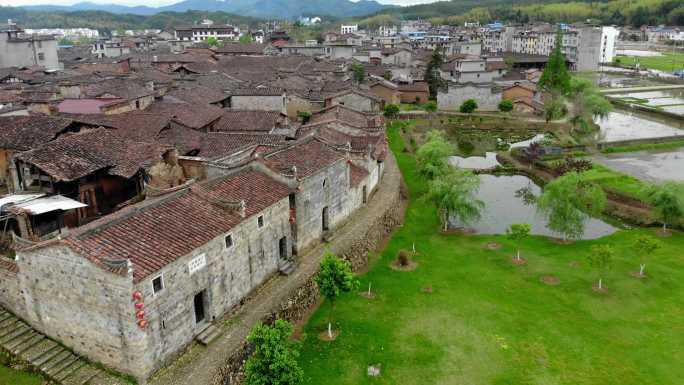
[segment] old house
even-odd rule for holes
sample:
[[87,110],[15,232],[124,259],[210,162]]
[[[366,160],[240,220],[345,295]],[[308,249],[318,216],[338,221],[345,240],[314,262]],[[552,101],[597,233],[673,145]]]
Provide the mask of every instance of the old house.
[[179,126],[199,131],[206,132],[212,131],[213,127],[219,120],[224,112],[221,108],[208,104],[194,104],[174,102],[157,102],[148,108],[146,112],[159,115],[170,119],[170,126]]
[[430,96],[429,87],[426,82],[418,81],[410,83],[400,83],[398,86],[400,94],[400,99],[402,103],[413,103],[422,104],[427,102]]
[[214,49],[216,56],[245,56],[249,55],[254,56],[258,56],[263,55],[266,47],[264,44],[259,44],[255,43],[249,44],[230,43],[226,44],[221,47]]
[[164,161],[164,155],[170,148],[154,143],[148,143],[129,140],[111,130],[105,129],[95,129],[63,136],[31,150],[16,154],[13,158],[17,168],[11,169],[13,181],[17,187],[17,192],[36,192],[54,195],[58,194],[85,203],[87,207],[80,209],[72,216],[63,219],[68,227],[74,227],[100,216],[116,210],[123,204],[141,195],[145,187],[146,171],[155,164]]
[[57,108],[59,112],[63,113],[86,114],[117,114],[137,110],[144,110],[153,103],[155,94],[153,90],[147,87],[132,81],[128,81],[124,79],[107,79],[86,84],[78,88],[78,95],[72,95],[58,103]]
[[0,24],[0,68],[40,66],[52,70],[59,69],[59,61],[57,51],[57,40],[54,36],[46,35],[44,36],[25,34],[22,28],[18,26],[9,19],[7,24]]
[[407,67],[411,65],[413,61],[413,55],[412,51],[407,49],[401,48],[384,48],[381,52],[381,64],[385,65],[389,65],[403,67]]
[[230,96],[226,104],[227,108],[239,110],[279,111],[286,113],[286,93],[283,89],[264,87],[258,87],[254,88],[241,88],[230,90]]
[[10,193],[19,188],[15,180],[12,179],[10,170],[14,166],[12,161],[13,155],[36,148],[57,138],[66,132],[70,131],[73,127],[73,121],[70,119],[40,115],[22,116],[0,117],[0,182]]
[[142,202],[122,210],[114,217],[105,217],[73,231],[70,236],[19,250],[16,262],[17,273],[12,280],[0,282],[2,286],[22,287],[21,298],[9,304],[11,310],[42,332],[55,337],[82,355],[143,380],[190,343],[215,320],[239,303],[241,299],[289,262],[291,245],[289,197],[292,190],[286,179],[256,165],[244,167],[229,175]]
[[347,89],[336,94],[329,96],[325,99],[325,103],[326,107],[337,105],[343,105],[362,112],[372,112],[376,113],[382,111],[384,107],[384,100],[370,93],[364,92],[357,89]]
[[377,97],[381,98],[385,104],[397,104],[401,103],[401,95],[399,89],[397,85],[391,82],[381,78],[374,77],[371,84],[369,86],[370,93],[374,94]]
[[279,131],[284,131],[289,129],[289,121],[287,115],[277,111],[236,110],[225,110],[221,118],[211,130],[213,132],[247,132],[269,134]]
[[477,103],[480,110],[498,110],[498,105],[502,99],[502,92],[501,87],[494,84],[469,83],[465,84],[449,83],[446,90],[441,90],[438,92],[437,101],[440,109],[451,110],[458,110],[463,103],[469,99],[474,99]]

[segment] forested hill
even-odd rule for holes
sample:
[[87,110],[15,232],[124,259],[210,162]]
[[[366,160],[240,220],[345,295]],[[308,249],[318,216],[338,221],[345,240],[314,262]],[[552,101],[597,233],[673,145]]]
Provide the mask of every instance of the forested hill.
[[382,24],[404,19],[429,19],[435,23],[457,25],[461,25],[466,21],[477,21],[488,23],[495,20],[520,23],[539,21],[552,22],[579,22],[591,19],[604,24],[629,25],[635,26],[664,24],[671,25],[684,25],[684,0],[626,0],[584,1],[578,0],[567,2],[556,0],[453,0],[447,1],[385,10],[363,20],[360,24]]
[[160,29],[171,30],[175,26],[192,24],[205,18],[209,18],[217,23],[227,23],[239,25],[255,25],[264,20],[221,12],[202,12],[198,11],[176,12],[165,12],[148,16],[128,14],[117,14],[100,11],[52,12],[27,11],[21,8],[5,7],[0,7],[0,22],[11,18],[24,28],[74,28],[79,27],[97,29],[104,32],[123,29]]

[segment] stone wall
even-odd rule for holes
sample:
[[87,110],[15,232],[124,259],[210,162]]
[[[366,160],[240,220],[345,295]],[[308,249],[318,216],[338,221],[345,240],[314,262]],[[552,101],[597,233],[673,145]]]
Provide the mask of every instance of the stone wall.
[[19,281],[17,276],[18,268],[16,265],[15,261],[8,259],[4,257],[0,257],[0,305],[20,317],[24,318],[26,314],[24,301],[19,284]]
[[245,96],[237,95],[231,97],[231,109],[236,110],[249,110],[272,111],[278,111],[286,113],[286,99],[284,95],[268,96]]
[[[142,292],[145,299],[146,318],[149,322],[147,333],[147,351],[152,353],[145,356],[146,364],[145,377],[166,363],[185,347],[212,321],[220,317],[237,305],[253,290],[278,271],[279,263],[281,259],[279,253],[279,240],[283,237],[287,238],[286,253],[291,249],[291,240],[289,218],[289,202],[287,197],[259,214],[245,220],[229,232],[218,237],[138,284],[135,289]],[[197,323],[195,319],[193,299],[195,295],[203,291],[205,295],[204,308],[206,316],[205,321]],[[188,263],[199,255],[204,255],[206,259],[206,266],[193,274],[189,273]],[[163,279],[165,289],[155,294],[153,291],[152,280],[160,275]],[[264,215],[264,228],[259,228],[256,221],[259,215]],[[227,248],[225,239],[228,234],[232,236],[233,246]]]
[[502,97],[501,89],[490,84],[467,84],[459,85],[450,83],[447,92],[439,91],[437,98],[439,109],[444,110],[459,110],[460,106],[468,99],[475,99],[478,105],[478,109],[483,110],[496,110]]
[[[394,229],[403,222],[406,194],[403,188],[398,188],[384,191],[379,203],[381,215],[377,215],[367,223],[357,223],[352,229],[334,240],[330,245],[330,251],[351,262],[354,272],[364,272],[368,267],[369,260],[368,255],[370,251],[378,250]],[[319,301],[319,295],[317,287],[314,282],[315,272],[313,272],[303,284],[292,290],[282,302],[262,318],[262,322],[271,323],[278,319],[283,319],[293,322],[301,321]],[[227,359],[226,364],[219,370],[212,385],[239,385],[242,378],[242,368],[253,348],[246,342]]]

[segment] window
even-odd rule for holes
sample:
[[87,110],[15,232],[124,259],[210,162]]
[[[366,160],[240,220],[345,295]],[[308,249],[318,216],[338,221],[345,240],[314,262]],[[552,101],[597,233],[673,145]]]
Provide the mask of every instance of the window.
[[227,250],[233,246],[233,241],[232,234],[228,234],[225,238],[225,246]]
[[164,288],[163,276],[161,274],[160,276],[156,277],[152,280],[153,292],[155,295],[162,291]]
[[45,56],[44,53],[38,53],[38,59],[42,61],[43,60],[45,60]]
[[257,218],[257,225],[259,229],[263,228],[264,226],[264,217],[265,216],[261,215]]

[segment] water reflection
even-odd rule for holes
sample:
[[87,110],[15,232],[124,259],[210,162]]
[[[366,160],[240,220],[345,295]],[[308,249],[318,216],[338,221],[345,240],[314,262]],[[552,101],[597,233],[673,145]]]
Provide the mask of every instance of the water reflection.
[[617,110],[611,113],[604,119],[597,119],[596,122],[600,127],[599,137],[601,142],[610,142],[636,139],[655,138],[684,135],[684,130],[678,128],[680,123],[667,119],[657,119],[647,115],[638,113]]
[[644,180],[660,182],[666,180],[675,180],[684,182],[684,147],[677,150],[640,152],[616,154],[602,155],[593,157],[593,160],[615,170]]
[[[530,198],[530,194],[537,196],[541,193],[541,189],[529,178],[522,176],[503,176],[481,175],[481,187],[478,197],[486,204],[481,219],[470,227],[483,234],[504,234],[506,230],[511,224],[520,223],[531,223],[533,234],[550,236],[559,236],[546,227],[547,222],[537,211],[535,203]],[[614,233],[616,228],[600,220],[592,218],[586,221],[584,239],[595,239]],[[452,226],[458,226],[458,223],[452,222]]]

